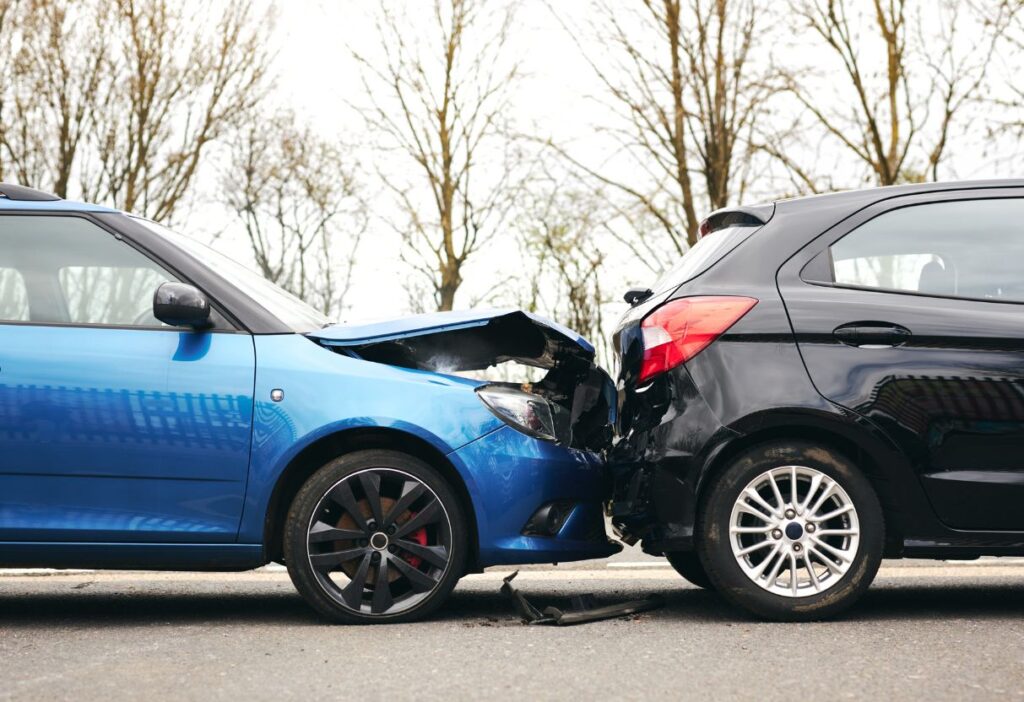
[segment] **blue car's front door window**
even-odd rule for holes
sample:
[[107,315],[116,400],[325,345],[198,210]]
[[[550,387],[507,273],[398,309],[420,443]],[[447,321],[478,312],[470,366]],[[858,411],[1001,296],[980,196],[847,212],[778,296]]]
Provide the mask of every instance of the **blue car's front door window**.
[[29,321],[29,312],[27,290],[23,276],[16,270],[12,268],[0,268],[0,319],[14,321]]
[[152,296],[157,285],[175,277],[132,247],[87,220],[74,217],[0,216],[0,286],[15,288],[20,280],[24,304],[0,306],[0,541],[141,541],[194,542],[233,541],[238,530],[248,469],[254,366],[253,340],[247,334],[183,331],[167,327],[152,317]]

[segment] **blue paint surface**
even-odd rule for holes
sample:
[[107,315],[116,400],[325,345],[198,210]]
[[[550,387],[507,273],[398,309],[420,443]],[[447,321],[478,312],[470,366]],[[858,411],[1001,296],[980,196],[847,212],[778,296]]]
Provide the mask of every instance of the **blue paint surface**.
[[[233,569],[258,566],[265,561],[265,527],[276,487],[301,451],[328,437],[369,429],[415,438],[449,460],[470,497],[479,535],[480,565],[573,560],[607,555],[616,549],[605,538],[600,504],[604,496],[604,469],[598,457],[534,439],[506,427],[485,408],[474,391],[481,382],[365,361],[338,354],[298,334],[265,335],[15,324],[0,324],[0,564],[68,566]],[[522,537],[523,526],[538,506],[555,499],[575,503],[570,517],[555,537]],[[270,399],[273,388],[285,391],[281,403]]]
[[233,542],[237,534],[248,473],[252,419],[252,393],[255,363],[252,336],[241,334],[199,334],[179,331],[61,326],[0,325],[0,541],[120,541]]

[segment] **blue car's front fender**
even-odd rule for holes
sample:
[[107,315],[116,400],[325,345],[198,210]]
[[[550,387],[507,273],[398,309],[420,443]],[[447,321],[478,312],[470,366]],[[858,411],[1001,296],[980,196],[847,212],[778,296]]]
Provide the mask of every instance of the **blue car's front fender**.
[[[479,382],[363,361],[335,353],[300,335],[255,336],[256,357],[255,404],[251,468],[239,538],[242,543],[262,542],[265,520],[276,483],[287,466],[302,450],[327,436],[353,428],[380,427],[401,431],[420,438],[445,455],[504,425],[471,392]],[[470,475],[462,475],[472,496],[477,490]],[[284,398],[277,403],[270,398],[273,390],[281,390]]]

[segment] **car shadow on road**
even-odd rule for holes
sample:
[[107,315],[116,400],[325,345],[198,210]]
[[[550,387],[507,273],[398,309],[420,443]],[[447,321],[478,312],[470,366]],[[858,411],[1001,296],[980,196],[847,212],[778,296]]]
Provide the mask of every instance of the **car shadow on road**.
[[[91,626],[212,623],[298,626],[323,624],[295,592],[279,589],[191,593],[185,592],[149,591],[143,585],[129,590],[91,592],[87,589],[35,592],[20,588],[15,592],[0,592],[0,630],[46,626]],[[1024,600],[1018,583],[975,585],[913,585],[872,589],[840,621],[903,621],[954,618],[984,619],[1024,616]],[[659,622],[705,624],[717,622],[747,622],[751,619],[714,593],[682,585],[597,595],[599,605],[657,594],[666,599],[664,608],[636,616],[655,625]],[[496,591],[456,591],[433,619],[468,626],[516,626],[520,624],[509,601]],[[571,607],[570,597],[555,587],[523,588],[524,594],[538,607],[554,606],[564,610]]]
[[210,623],[316,624],[318,620],[301,598],[294,592],[261,592],[257,591],[213,593],[152,593],[141,587],[130,592],[95,592],[83,591],[64,593],[0,593],[0,628],[74,624],[84,626]]

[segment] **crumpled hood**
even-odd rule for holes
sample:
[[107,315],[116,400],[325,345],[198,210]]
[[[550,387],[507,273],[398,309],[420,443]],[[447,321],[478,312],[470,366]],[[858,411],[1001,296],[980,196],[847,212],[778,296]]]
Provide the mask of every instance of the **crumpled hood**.
[[479,370],[508,361],[544,368],[551,368],[569,361],[593,361],[595,353],[593,345],[579,334],[553,321],[522,310],[498,309],[428,313],[366,324],[332,325],[307,334],[324,345],[348,350],[365,359],[404,367],[443,372]]

